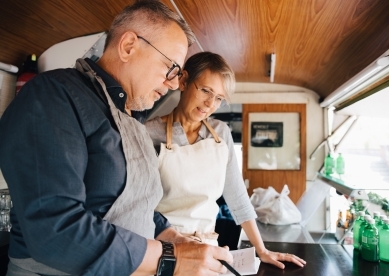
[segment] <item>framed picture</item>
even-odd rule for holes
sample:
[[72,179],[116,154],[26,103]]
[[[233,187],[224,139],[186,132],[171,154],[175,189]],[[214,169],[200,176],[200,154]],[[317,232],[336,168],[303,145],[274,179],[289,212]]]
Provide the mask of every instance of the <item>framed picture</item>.
[[283,122],[251,122],[251,140],[250,142],[252,147],[282,147],[283,143]]
[[299,113],[295,112],[284,112],[280,113],[264,112],[258,113],[249,113],[249,123],[248,160],[248,169],[273,170],[300,170],[300,122]]

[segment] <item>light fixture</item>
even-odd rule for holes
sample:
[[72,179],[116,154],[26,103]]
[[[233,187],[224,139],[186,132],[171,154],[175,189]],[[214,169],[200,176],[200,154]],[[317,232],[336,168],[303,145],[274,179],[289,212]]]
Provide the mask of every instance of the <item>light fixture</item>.
[[270,68],[270,82],[272,83],[274,82],[275,68],[276,58],[276,54],[274,53],[272,53],[270,57],[270,63],[271,61]]
[[321,107],[329,107],[334,106],[349,98],[359,92],[363,89],[386,76],[389,75],[389,50],[363,70],[338,88],[328,96],[320,104]]

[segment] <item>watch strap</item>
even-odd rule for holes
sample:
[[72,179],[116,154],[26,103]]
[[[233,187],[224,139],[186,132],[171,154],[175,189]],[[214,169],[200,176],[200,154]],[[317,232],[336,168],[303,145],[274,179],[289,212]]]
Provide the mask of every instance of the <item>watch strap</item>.
[[157,270],[157,276],[163,275],[164,276],[173,276],[176,262],[176,259],[174,255],[174,246],[171,242],[160,241],[162,245],[162,254],[159,260]]
[[163,248],[162,256],[164,257],[173,258],[175,261],[174,249],[174,245],[171,243],[170,242],[160,241],[162,244],[162,250]]

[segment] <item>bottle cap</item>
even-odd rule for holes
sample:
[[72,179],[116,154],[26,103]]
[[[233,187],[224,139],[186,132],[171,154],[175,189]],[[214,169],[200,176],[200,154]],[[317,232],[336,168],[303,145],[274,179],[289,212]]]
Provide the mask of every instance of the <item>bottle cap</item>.
[[365,211],[359,211],[359,215],[361,216],[365,216]]
[[389,219],[387,218],[383,220],[386,224],[389,224]]
[[373,215],[376,216],[380,216],[380,212],[378,211],[374,211]]
[[31,60],[34,61],[36,61],[36,55],[34,54],[31,55]]
[[380,215],[380,219],[383,220],[387,218],[387,216],[385,215]]

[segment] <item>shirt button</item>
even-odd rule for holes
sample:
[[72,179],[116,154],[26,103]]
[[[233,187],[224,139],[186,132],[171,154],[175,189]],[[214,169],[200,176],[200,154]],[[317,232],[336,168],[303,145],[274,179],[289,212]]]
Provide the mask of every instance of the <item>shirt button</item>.
[[122,98],[124,97],[124,93],[119,93],[119,97]]

